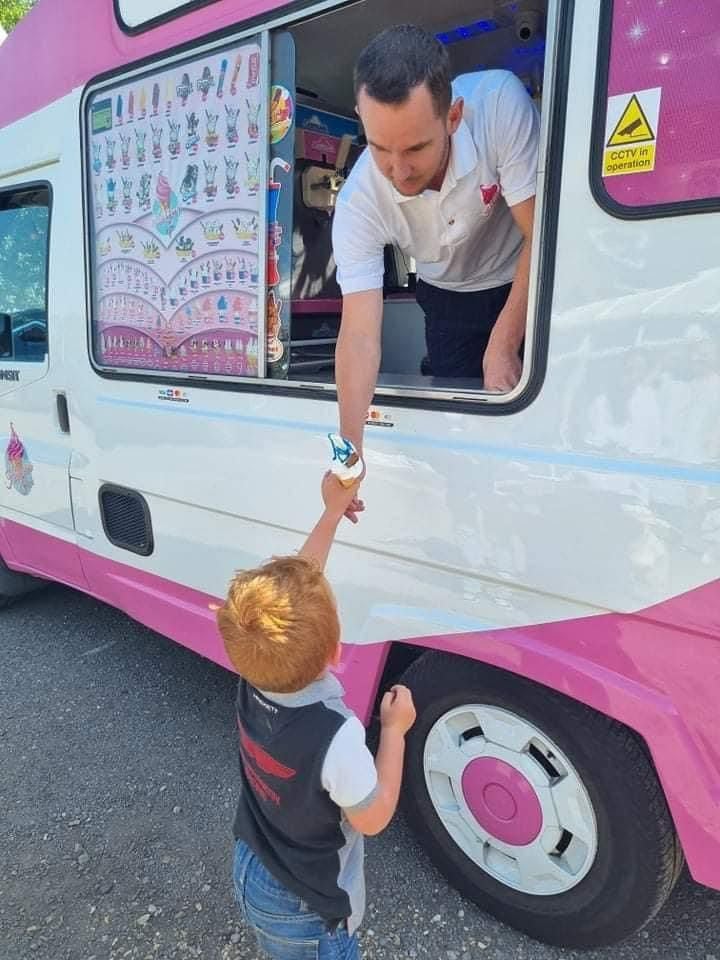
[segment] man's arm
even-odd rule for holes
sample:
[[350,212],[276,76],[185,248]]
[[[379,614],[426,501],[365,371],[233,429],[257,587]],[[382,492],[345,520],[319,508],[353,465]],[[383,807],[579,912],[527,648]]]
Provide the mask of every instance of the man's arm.
[[522,368],[519,352],[526,331],[531,253],[534,217],[535,198],[531,197],[510,208],[515,221],[522,233],[524,240],[511,290],[507,301],[496,322],[485,353],[483,364],[485,390],[496,392],[508,392],[516,386],[521,376]]
[[338,392],[340,431],[341,435],[350,440],[362,453],[364,429],[368,411],[375,391],[381,356],[381,333],[383,302],[382,289],[377,289],[344,296],[341,327],[336,352],[336,380]]

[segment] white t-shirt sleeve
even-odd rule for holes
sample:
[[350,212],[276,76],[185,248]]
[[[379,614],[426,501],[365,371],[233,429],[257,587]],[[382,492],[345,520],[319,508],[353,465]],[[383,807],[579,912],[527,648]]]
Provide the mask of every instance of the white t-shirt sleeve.
[[367,205],[367,198],[358,197],[359,189],[348,183],[339,195],[334,215],[332,235],[333,253],[337,269],[337,281],[344,295],[382,289],[384,277],[384,248],[385,242],[382,229],[370,212],[359,208]]
[[537,109],[522,83],[514,74],[508,74],[498,94],[495,121],[495,141],[497,145],[497,165],[503,195],[508,206],[512,207],[534,196],[536,192],[539,143],[539,117]]
[[366,745],[365,730],[357,717],[353,717],[348,719],[338,731],[331,743],[324,760],[321,777],[323,786],[335,804],[344,810],[362,809],[373,801],[377,788],[377,774],[373,757]]

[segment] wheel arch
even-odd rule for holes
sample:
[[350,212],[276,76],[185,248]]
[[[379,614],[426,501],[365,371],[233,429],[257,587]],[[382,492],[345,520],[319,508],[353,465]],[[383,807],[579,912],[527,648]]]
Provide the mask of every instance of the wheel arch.
[[473,661],[544,687],[620,724],[634,739],[648,757],[660,784],[691,874],[695,880],[716,889],[720,888],[720,873],[714,863],[715,850],[720,855],[720,828],[712,834],[708,829],[708,815],[720,820],[715,798],[718,787],[693,738],[671,698],[653,686],[628,677],[581,656],[529,640],[522,629],[492,634],[465,634],[449,637],[420,639],[389,643],[375,698],[374,713],[378,712],[380,696],[418,659],[446,656]]

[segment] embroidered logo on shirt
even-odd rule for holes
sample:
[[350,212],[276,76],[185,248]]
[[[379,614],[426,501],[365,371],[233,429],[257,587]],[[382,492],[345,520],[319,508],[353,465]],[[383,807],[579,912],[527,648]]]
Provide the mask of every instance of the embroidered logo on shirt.
[[499,192],[499,188],[498,184],[493,184],[489,186],[481,185],[480,189],[482,195],[483,201],[486,206],[490,206],[494,202],[497,197]]
[[277,806],[281,806],[281,799],[279,795],[259,774],[254,768],[256,766],[264,775],[283,780],[291,780],[297,775],[297,771],[282,764],[256,743],[248,737],[238,722],[241,758],[248,781],[255,792],[262,800],[272,802]]

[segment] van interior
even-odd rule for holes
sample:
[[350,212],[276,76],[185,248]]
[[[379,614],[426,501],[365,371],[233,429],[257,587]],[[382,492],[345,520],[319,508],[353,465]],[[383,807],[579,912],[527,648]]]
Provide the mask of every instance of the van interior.
[[[290,380],[334,383],[334,354],[341,313],[341,294],[336,281],[331,242],[334,195],[364,147],[363,134],[354,111],[353,68],[358,55],[370,39],[386,27],[400,23],[416,23],[435,35],[447,46],[454,76],[485,69],[508,69],[518,75],[539,107],[541,101],[545,51],[546,0],[451,0],[446,4],[430,0],[362,0],[290,27],[296,50],[296,154],[294,202]],[[441,382],[431,376],[425,361],[424,317],[414,298],[415,263],[406,261],[400,251],[391,247],[385,250],[384,313],[380,386],[425,390],[429,388],[481,389],[479,382]]]

